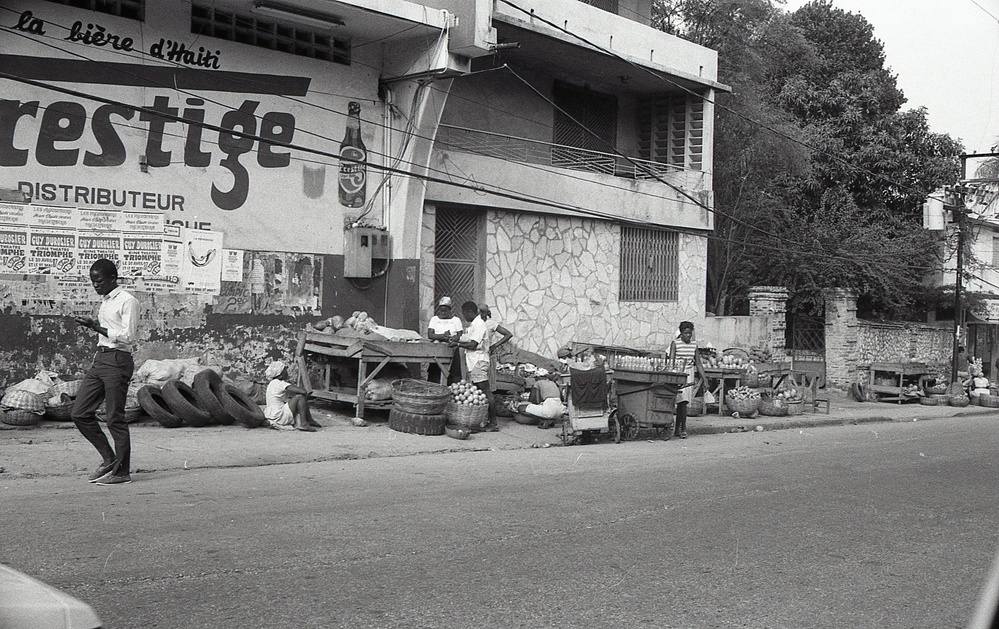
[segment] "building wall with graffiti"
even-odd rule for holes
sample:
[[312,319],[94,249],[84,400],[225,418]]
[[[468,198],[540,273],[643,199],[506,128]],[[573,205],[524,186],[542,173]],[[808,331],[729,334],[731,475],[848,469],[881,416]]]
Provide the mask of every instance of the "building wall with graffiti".
[[95,312],[98,301],[86,278],[91,262],[102,256],[117,261],[124,284],[140,298],[144,339],[137,359],[191,356],[249,373],[276,356],[290,357],[298,331],[318,318],[366,307],[384,324],[414,327],[419,315],[389,306],[388,293],[403,297],[390,303],[414,305],[417,293],[416,241],[393,237],[391,258],[364,282],[344,277],[344,227],[359,221],[375,225],[402,223],[409,201],[401,194],[392,199],[385,165],[405,134],[390,131],[406,124],[405,110],[389,108],[378,88],[385,55],[378,46],[349,48],[343,59],[320,59],[206,35],[199,27],[221,23],[212,4],[176,0],[145,2],[143,20],[79,9],[54,2],[13,0],[0,5],[0,264],[0,388],[43,367],[62,373],[78,373],[91,359],[94,339],[78,332],[71,317]]

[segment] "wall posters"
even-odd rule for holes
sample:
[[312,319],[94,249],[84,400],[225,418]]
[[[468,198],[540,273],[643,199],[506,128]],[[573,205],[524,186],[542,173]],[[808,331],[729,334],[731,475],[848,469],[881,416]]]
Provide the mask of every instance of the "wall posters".
[[0,273],[24,273],[27,264],[28,254],[28,238],[27,207],[19,204],[0,203]]
[[219,294],[222,266],[222,233],[190,229],[165,223],[163,213],[8,203],[0,203],[0,273],[55,276],[57,298],[73,302],[88,290],[92,291],[88,275],[91,265],[99,258],[110,259],[116,263],[123,284],[142,292]]

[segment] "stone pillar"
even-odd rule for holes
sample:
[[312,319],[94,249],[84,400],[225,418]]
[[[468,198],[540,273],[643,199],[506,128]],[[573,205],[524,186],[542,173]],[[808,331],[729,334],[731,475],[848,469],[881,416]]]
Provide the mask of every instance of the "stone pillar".
[[782,362],[787,360],[786,343],[786,315],[789,293],[786,288],[778,286],[755,286],[750,288],[748,293],[750,316],[768,315],[770,319],[769,342],[773,362]]
[[859,349],[859,326],[857,318],[857,296],[854,291],[847,289],[829,289],[824,292],[825,312],[825,331],[826,377],[827,384],[840,388],[847,389],[855,382],[858,375]]

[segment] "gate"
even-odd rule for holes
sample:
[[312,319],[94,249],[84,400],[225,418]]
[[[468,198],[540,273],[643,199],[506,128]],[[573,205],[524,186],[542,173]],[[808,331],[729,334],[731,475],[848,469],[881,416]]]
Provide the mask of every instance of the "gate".
[[454,305],[455,313],[460,315],[461,304],[467,301],[479,301],[484,293],[482,277],[483,240],[481,227],[482,213],[467,209],[438,207],[436,213],[434,278],[434,305],[443,296],[451,296]]
[[818,316],[788,313],[785,343],[787,353],[795,370],[806,371],[819,374],[824,382],[825,372],[825,316]]

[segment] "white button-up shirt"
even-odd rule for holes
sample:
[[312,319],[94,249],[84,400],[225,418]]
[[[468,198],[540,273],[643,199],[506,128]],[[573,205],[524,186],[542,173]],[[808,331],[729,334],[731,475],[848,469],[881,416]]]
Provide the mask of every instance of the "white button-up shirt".
[[98,346],[109,347],[131,352],[135,349],[139,311],[137,298],[119,286],[103,297],[98,314],[98,321],[101,326],[107,329],[108,336],[99,335]]

